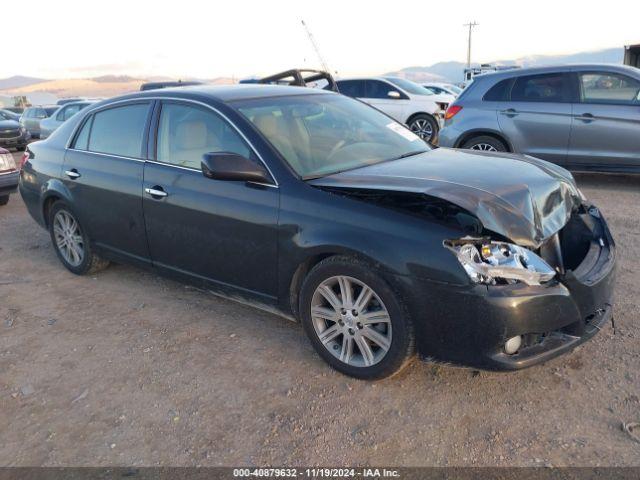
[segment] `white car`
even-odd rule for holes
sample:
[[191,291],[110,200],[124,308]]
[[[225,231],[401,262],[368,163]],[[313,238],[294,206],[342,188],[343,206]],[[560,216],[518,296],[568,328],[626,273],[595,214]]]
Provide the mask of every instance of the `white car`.
[[447,83],[435,82],[421,84],[426,88],[432,91],[436,94],[452,95],[453,97],[457,97],[461,92],[462,94],[463,89],[455,85]]
[[40,139],[47,139],[55,130],[67,120],[86,107],[96,102],[91,100],[85,100],[81,101],[77,101],[66,103],[59,107],[51,116],[40,121]]
[[396,77],[368,77],[366,78],[357,78],[341,79],[336,82],[340,93],[360,100],[369,104],[398,121],[405,124],[415,133],[425,140],[433,143],[437,136],[444,113],[454,98],[449,95],[443,96],[434,94],[420,85],[411,81]]

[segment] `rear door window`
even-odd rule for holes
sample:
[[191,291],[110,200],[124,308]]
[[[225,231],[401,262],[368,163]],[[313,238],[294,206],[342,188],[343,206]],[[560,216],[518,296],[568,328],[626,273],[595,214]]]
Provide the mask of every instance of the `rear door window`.
[[623,105],[637,105],[640,101],[640,81],[627,76],[605,72],[600,73],[580,73],[581,102],[585,103],[612,104]]
[[552,73],[518,77],[515,82],[511,91],[511,101],[518,102],[540,102],[563,103],[571,102],[573,97],[570,76],[564,73]]
[[93,116],[93,120],[88,142],[88,150],[94,152],[134,158],[140,158],[142,154],[142,148],[147,115],[149,108],[149,103],[135,104],[111,108],[97,112]]

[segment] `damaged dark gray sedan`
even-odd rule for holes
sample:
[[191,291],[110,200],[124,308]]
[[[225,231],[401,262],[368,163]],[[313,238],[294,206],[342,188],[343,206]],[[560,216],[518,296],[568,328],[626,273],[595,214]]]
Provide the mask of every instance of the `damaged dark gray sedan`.
[[401,124],[357,101],[334,93],[294,87],[249,85],[222,87],[197,86],[137,93],[93,105],[61,126],[48,140],[30,145],[21,174],[20,191],[33,218],[49,231],[60,262],[74,274],[94,273],[112,261],[129,263],[195,284],[214,292],[300,321],[318,354],[340,372],[360,378],[381,378],[398,372],[418,352],[422,357],[476,368],[510,370],[531,366],[567,351],[593,336],[611,317],[615,269],[615,245],[601,212],[582,196],[570,174],[560,167],[526,156],[431,148]]

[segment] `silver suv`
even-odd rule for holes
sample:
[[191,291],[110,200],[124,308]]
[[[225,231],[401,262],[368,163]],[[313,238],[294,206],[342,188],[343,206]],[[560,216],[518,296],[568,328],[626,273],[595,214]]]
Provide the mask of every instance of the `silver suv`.
[[445,125],[439,136],[439,146],[491,151],[505,151],[523,153],[550,161],[571,169],[584,170],[640,172],[640,68],[613,65],[573,65],[513,70],[477,76],[449,108],[445,116]]

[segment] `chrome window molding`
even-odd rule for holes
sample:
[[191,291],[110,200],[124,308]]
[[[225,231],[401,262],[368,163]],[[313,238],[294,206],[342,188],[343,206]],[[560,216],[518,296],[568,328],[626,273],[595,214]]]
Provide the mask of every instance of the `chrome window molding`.
[[109,103],[92,109],[88,109],[83,118],[74,128],[66,144],[65,149],[87,153],[113,157],[130,160],[153,163],[193,171],[199,171],[195,169],[153,160],[128,157],[72,148],[71,145],[79,130],[85,123],[85,119],[91,115],[116,106],[139,103],[147,101],[169,101],[189,103],[207,108],[215,113],[225,120],[241,137],[255,154],[262,164],[266,169],[273,180],[274,184],[269,184],[258,182],[249,182],[256,184],[278,188],[279,184],[276,177],[268,165],[255,147],[241,130],[223,113],[216,108],[203,102],[196,100],[177,97],[142,97],[125,99]]

